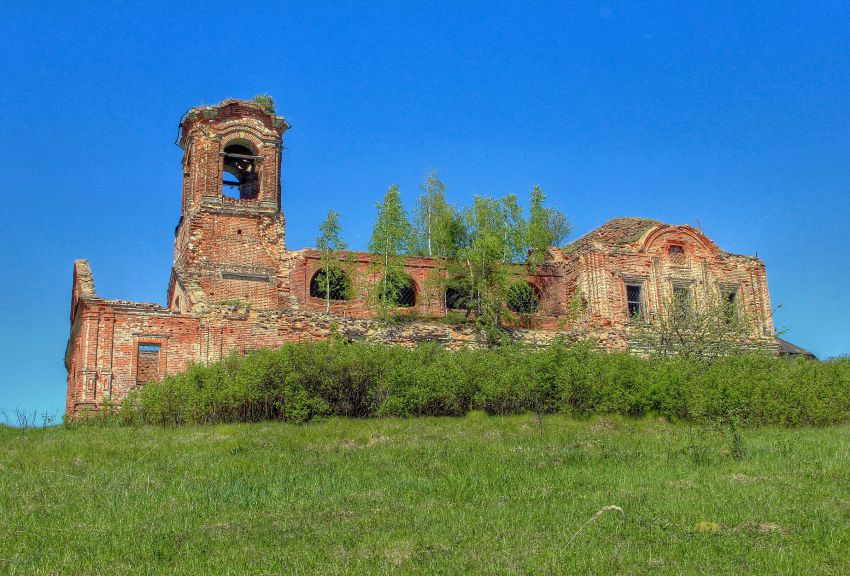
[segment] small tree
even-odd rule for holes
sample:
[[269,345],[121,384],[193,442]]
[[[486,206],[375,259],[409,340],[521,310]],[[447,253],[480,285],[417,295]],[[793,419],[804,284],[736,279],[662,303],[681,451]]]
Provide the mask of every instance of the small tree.
[[453,249],[452,224],[454,217],[454,209],[445,201],[445,186],[439,178],[437,171],[432,171],[420,187],[422,191],[419,197],[416,211],[414,217],[416,228],[416,252],[431,257],[437,257],[446,258]]
[[[515,284],[508,281],[515,272],[510,267],[523,262],[533,267],[544,262],[548,248],[562,241],[569,232],[570,227],[564,215],[557,210],[544,207],[545,196],[539,186],[532,189],[528,221],[524,218],[516,196],[511,193],[500,199],[479,196],[474,198],[472,207],[465,210],[463,214],[467,230],[467,241],[461,251],[461,255],[467,266],[470,281],[475,294],[479,322],[492,332],[498,326],[508,310],[517,307],[508,305],[509,288]],[[513,299],[522,291],[522,297],[530,301],[534,295],[528,293],[530,286],[525,285],[514,289]],[[527,317],[536,312],[537,308],[531,304],[523,305],[523,312]]]
[[528,252],[527,263],[534,268],[544,262],[547,251],[550,247],[559,245],[569,234],[571,230],[571,226],[563,213],[553,208],[546,208],[543,204],[546,198],[545,194],[539,186],[535,185],[531,191],[527,237]]
[[378,213],[370,241],[369,251],[378,258],[373,258],[373,270],[381,271],[382,277],[377,286],[375,301],[383,316],[386,306],[396,306],[400,286],[394,279],[405,277],[401,263],[401,256],[408,253],[413,239],[413,228],[408,219],[400,198],[398,185],[393,185],[387,190],[382,203],[376,203]]
[[339,221],[340,213],[330,209],[326,218],[320,226],[320,234],[317,240],[317,248],[321,253],[321,273],[323,277],[319,280],[324,286],[324,294],[326,302],[326,312],[329,312],[333,283],[339,284],[335,292],[342,292],[346,297],[350,287],[344,272],[339,267],[341,253],[347,249],[347,244],[341,239],[341,225]]
[[665,298],[656,314],[647,319],[633,318],[630,329],[630,339],[638,350],[657,356],[680,356],[708,361],[746,351],[760,350],[764,348],[764,339],[758,335],[754,318],[722,291],[707,291],[702,298],[695,298],[685,291],[674,289],[671,295]]
[[438,260],[437,264],[428,275],[426,282],[429,293],[439,294],[444,316],[449,312],[446,298],[446,289],[452,277],[463,273],[462,269],[454,262],[465,243],[466,233],[463,220],[454,208],[445,201],[445,186],[439,179],[436,171],[432,171],[427,177],[425,182],[421,187],[422,192],[419,197],[415,218],[416,226],[416,252]]
[[472,206],[464,210],[463,215],[469,238],[461,253],[474,295],[479,324],[493,340],[498,339],[498,328],[504,313],[508,278],[510,274],[508,265],[523,253],[525,224],[514,195],[509,195],[501,199],[479,196],[474,197]]
[[500,200],[500,207],[502,214],[501,228],[503,237],[503,248],[504,254],[502,260],[504,264],[515,262],[520,262],[526,258],[528,247],[528,223],[523,216],[521,207],[515,194],[508,194]]

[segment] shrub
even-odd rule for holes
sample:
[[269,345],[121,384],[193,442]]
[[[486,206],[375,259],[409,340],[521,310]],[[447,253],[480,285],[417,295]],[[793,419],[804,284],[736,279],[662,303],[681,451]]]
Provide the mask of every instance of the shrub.
[[679,357],[646,359],[626,354],[603,354],[584,344],[568,346],[560,342],[539,350],[512,345],[450,352],[432,343],[413,349],[344,341],[333,337],[321,342],[288,344],[276,350],[264,350],[244,356],[233,355],[211,366],[194,366],[183,373],[137,388],[125,398],[118,416],[123,423],[169,425],[275,419],[300,423],[322,416],[333,415],[362,418],[380,416],[459,416],[477,408],[491,414],[567,412],[577,416],[612,414],[638,417],[653,413],[674,420],[719,422],[728,425],[823,425],[845,421],[850,415],[850,362],[844,359],[821,363],[802,359],[788,360],[757,354],[730,356],[707,362]]
[[527,282],[521,281],[510,286],[507,293],[507,306],[511,311],[524,314],[532,314],[538,311],[540,307],[539,299],[533,287]]

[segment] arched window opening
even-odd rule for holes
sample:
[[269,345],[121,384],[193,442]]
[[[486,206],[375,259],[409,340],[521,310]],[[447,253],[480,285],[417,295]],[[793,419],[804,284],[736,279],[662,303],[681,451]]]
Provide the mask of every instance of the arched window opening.
[[310,296],[316,298],[328,299],[336,301],[341,301],[346,300],[350,297],[351,287],[351,283],[348,276],[344,271],[337,267],[329,267],[327,272],[323,269],[316,272],[313,276],[310,283]]
[[232,144],[224,148],[223,159],[223,169],[222,192],[226,196],[243,200],[256,199],[259,193],[259,183],[256,163],[259,158],[248,147],[238,144]]
[[400,307],[413,307],[416,303],[416,287],[411,277],[405,273],[399,272],[392,272],[380,280],[379,294],[382,301],[388,305]]
[[539,298],[533,286],[529,282],[521,281],[512,285],[509,289],[507,295],[507,304],[509,309],[514,312],[522,314],[533,314],[540,310],[540,303]]
[[445,300],[446,308],[460,310],[470,310],[473,304],[471,284],[468,279],[457,279],[449,282],[446,287],[445,296]]

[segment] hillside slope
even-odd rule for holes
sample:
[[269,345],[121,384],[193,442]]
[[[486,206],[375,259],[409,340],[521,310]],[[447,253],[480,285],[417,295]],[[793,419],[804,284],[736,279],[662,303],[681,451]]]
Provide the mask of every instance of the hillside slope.
[[[62,427],[40,430],[0,430],[0,573],[9,574],[460,574],[850,574],[850,445],[846,440],[850,426],[793,430],[765,428],[743,432],[743,459],[732,458],[730,437],[719,430],[672,425],[659,420],[602,419],[579,421],[560,416],[489,417],[476,412],[463,418],[349,420],[335,419],[304,426],[270,423],[176,428]],[[585,525],[601,508],[610,505],[620,506],[625,514],[611,509]]]

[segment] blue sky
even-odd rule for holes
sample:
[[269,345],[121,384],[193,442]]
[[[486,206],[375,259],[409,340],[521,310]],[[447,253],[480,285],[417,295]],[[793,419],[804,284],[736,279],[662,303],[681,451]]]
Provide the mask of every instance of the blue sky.
[[174,145],[179,117],[189,107],[268,92],[293,127],[287,134],[282,182],[288,248],[313,246],[319,224],[330,207],[341,211],[345,235],[351,247],[365,249],[378,198],[395,182],[411,207],[426,171],[439,168],[453,202],[463,205],[475,194],[527,193],[537,183],[574,224],[573,239],[615,216],[640,216],[699,226],[725,249],[764,259],[778,327],[787,327],[786,338],[823,356],[850,354],[850,4],[841,2],[585,3],[171,3],[7,3],[0,4],[0,137],[3,192],[0,211],[4,280],[0,285],[0,410],[63,411],[65,388],[64,351],[68,334],[72,260],[90,259],[99,296],[164,303],[180,199],[180,150]]

